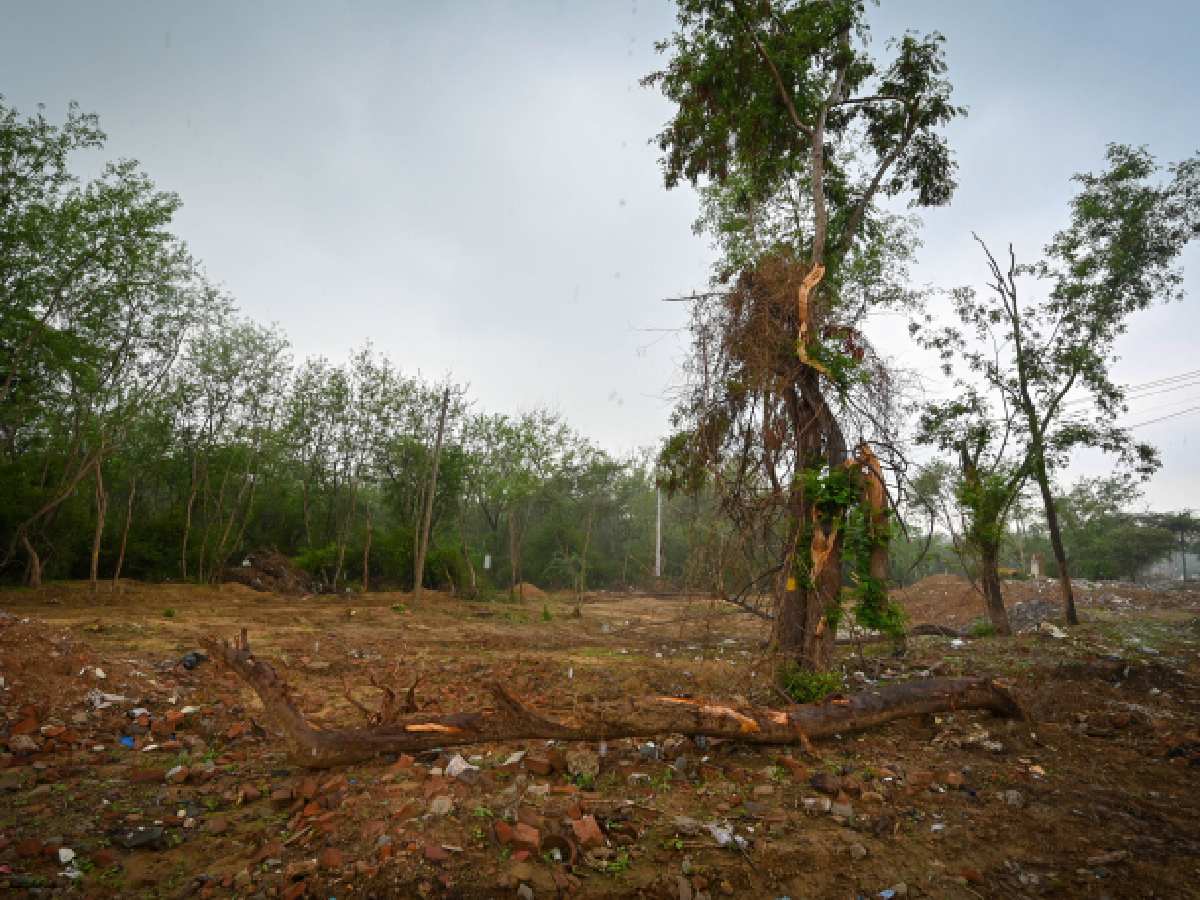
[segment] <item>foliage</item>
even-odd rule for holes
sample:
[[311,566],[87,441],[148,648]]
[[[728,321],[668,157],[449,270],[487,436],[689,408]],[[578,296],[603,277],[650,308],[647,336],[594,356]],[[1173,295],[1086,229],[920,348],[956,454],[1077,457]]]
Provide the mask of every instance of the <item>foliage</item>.
[[1072,568],[1081,577],[1091,579],[1134,579],[1144,568],[1168,556],[1177,546],[1176,537],[1164,524],[1164,517],[1134,513],[1130,508],[1140,495],[1137,485],[1130,477],[1118,476],[1079,479],[1067,492],[1056,497],[1055,505],[1062,528],[1063,539]]
[[[866,313],[909,296],[900,284],[913,242],[899,239],[912,224],[878,209],[880,199],[908,194],[917,206],[947,203],[954,187],[954,164],[940,129],[964,111],[952,104],[939,35],[904,35],[890,46],[891,58],[883,63],[869,53],[863,3],[854,0],[817,3],[788,0],[758,3],[679,0],[676,32],[657,46],[668,60],[643,82],[658,88],[672,105],[672,116],[657,137],[666,187],[687,181],[702,190],[702,213],[696,229],[711,235],[718,252],[713,291],[692,302],[690,378],[672,417],[673,434],[661,454],[665,481],[673,490],[710,484],[739,541],[766,545],[767,567],[788,568],[810,520],[800,472],[823,465],[840,466],[846,457],[845,425],[854,425],[865,440],[888,434],[892,401],[886,369],[874,356],[859,327]],[[808,611],[837,601],[835,585],[808,583],[790,594],[779,581],[776,643],[796,650],[819,668],[828,652]],[[830,534],[832,571],[839,570],[840,539]]]
[[[238,316],[230,300],[210,286],[171,229],[180,198],[156,188],[134,162],[112,163],[89,182],[73,172],[75,162],[105,146],[97,120],[71,107],[63,123],[21,116],[0,99],[0,484],[0,577],[11,581],[88,575],[93,548],[101,570],[138,578],[213,581],[248,555],[277,550],[331,591],[349,584],[408,588],[412,582],[416,540],[430,481],[434,434],[446,385],[408,374],[368,344],[338,362],[318,356],[295,361],[285,334]],[[620,458],[603,452],[556,415],[539,409],[507,416],[474,410],[464,388],[451,382],[446,434],[433,492],[431,541],[425,567],[425,584],[479,595],[526,577],[549,587],[627,586],[647,581],[653,574],[656,485],[649,453]],[[711,498],[666,498],[663,534],[667,578],[709,586],[729,565],[711,546],[717,518]]]
[[[983,297],[968,287],[951,292],[958,325],[934,329],[932,319],[913,323],[913,333],[940,352],[946,375],[958,370],[960,386],[966,377],[981,383],[1005,412],[1020,469],[1036,482],[1040,489],[1051,545],[1060,570],[1065,570],[1067,558],[1054,504],[1051,478],[1079,447],[1094,447],[1114,455],[1123,468],[1145,478],[1159,465],[1152,446],[1136,440],[1120,418],[1126,412],[1125,391],[1109,377],[1116,342],[1134,314],[1154,304],[1181,298],[1183,280],[1176,262],[1188,242],[1200,234],[1200,155],[1162,170],[1147,149],[1114,144],[1107,149],[1107,168],[1099,174],[1085,173],[1074,176],[1079,189],[1071,204],[1070,223],[1055,235],[1034,264],[1018,264],[1012,245],[1003,264],[982,242],[991,280]],[[1024,294],[1027,279],[1045,292],[1031,301]],[[1068,622],[1075,618],[1068,580],[1064,582]],[[1083,405],[1069,408],[1068,395]]]
[[828,696],[841,690],[843,686],[841,676],[834,672],[815,672],[802,668],[794,662],[790,661],[780,667],[777,682],[782,690],[794,701],[801,704],[819,702]]

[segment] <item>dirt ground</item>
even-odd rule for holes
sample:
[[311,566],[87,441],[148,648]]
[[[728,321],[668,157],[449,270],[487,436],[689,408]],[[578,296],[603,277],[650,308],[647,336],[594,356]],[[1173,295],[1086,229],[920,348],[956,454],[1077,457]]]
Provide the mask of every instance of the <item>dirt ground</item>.
[[[486,684],[497,679],[539,711],[568,720],[583,700],[662,692],[776,706],[763,623],[709,600],[596,594],[575,618],[570,600],[544,596],[519,602],[470,603],[427,592],[417,607],[406,594],[288,598],[233,583],[214,588],[129,583],[93,599],[79,583],[0,592],[0,801],[0,888],[15,896],[475,897],[836,898],[873,897],[1200,897],[1200,593],[1094,586],[1080,591],[1081,626],[1062,639],[1032,631],[1010,639],[917,637],[900,658],[885,644],[839,647],[848,690],[931,674],[991,674],[1008,678],[1033,718],[1019,723],[966,712],[906,721],[801,748],[757,748],[678,735],[579,748],[529,742],[465,747],[314,773],[291,760],[253,693],[212,662],[186,656],[204,633],[232,636],[245,625],[257,655],[271,659],[294,687],[310,720],[328,726],[362,723],[345,690],[366,706],[376,702],[367,674],[393,674],[404,689],[418,677],[421,708],[445,712],[487,706]],[[914,621],[964,626],[980,617],[982,605],[960,581],[931,579],[899,594]],[[1006,585],[1014,600],[1053,599],[1053,584]]]

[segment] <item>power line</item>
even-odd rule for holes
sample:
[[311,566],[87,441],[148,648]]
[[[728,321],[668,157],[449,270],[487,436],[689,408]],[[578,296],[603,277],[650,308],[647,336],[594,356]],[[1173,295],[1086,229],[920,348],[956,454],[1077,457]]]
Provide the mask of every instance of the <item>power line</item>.
[[[1193,386],[1200,385],[1200,370],[1197,370],[1137,385],[1125,386],[1126,395],[1125,399],[1134,399],[1186,388]],[[1093,398],[1087,397],[1066,401],[1061,405],[1068,406],[1091,403]]]
[[1136,428],[1151,424],[1153,424],[1196,412],[1200,411],[1200,406],[1196,406],[1184,410],[1138,423],[1131,425],[1125,427],[1130,428]]

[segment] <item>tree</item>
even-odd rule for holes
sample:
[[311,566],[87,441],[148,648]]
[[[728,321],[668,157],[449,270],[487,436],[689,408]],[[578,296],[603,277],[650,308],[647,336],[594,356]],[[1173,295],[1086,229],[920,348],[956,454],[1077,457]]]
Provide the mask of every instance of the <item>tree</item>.
[[[1116,455],[1120,464],[1145,477],[1158,466],[1154,448],[1136,440],[1118,420],[1126,410],[1124,390],[1108,374],[1116,343],[1134,313],[1182,296],[1182,275],[1175,263],[1186,244],[1200,233],[1200,156],[1169,167],[1170,179],[1161,185],[1153,180],[1161,170],[1147,150],[1113,144],[1107,150],[1108,167],[1103,173],[1074,176],[1081,188],[1071,203],[1071,223],[1052,238],[1038,263],[1021,266],[1011,245],[1003,265],[980,239],[992,279],[983,297],[966,287],[951,293],[960,324],[975,334],[972,344],[958,327],[944,328],[926,341],[940,350],[948,374],[957,364],[972,373],[1019,415],[1022,463],[1040,490],[1051,546],[1058,569],[1065,618],[1069,624],[1078,623],[1067,558],[1052,488],[1052,473],[1066,464],[1075,448],[1094,447]],[[1019,287],[1026,276],[1047,285],[1043,299],[1025,300]],[[1085,406],[1068,407],[1068,398],[1075,391]],[[928,331],[928,322],[913,324],[914,334]]]
[[1082,577],[1093,579],[1134,579],[1142,569],[1169,555],[1175,544],[1174,536],[1154,514],[1135,514],[1129,508],[1141,494],[1136,479],[1126,475],[1079,479],[1065,495],[1056,493],[1055,502],[1057,517],[1061,527],[1064,547],[1073,570]]
[[0,430],[6,446],[10,496],[8,541],[0,561],[8,563],[19,545],[26,553],[30,583],[38,584],[52,520],[85,480],[92,477],[96,501],[90,571],[94,585],[108,499],[102,475],[105,463],[130,436],[129,425],[161,395],[182,346],[193,330],[226,303],[203,279],[185,247],[168,229],[181,201],[175,195],[159,191],[131,159],[108,164],[98,177],[85,184],[67,168],[72,152],[103,147],[104,137],[94,116],[82,116],[73,105],[63,126],[50,125],[41,112],[24,120],[0,99],[0,360]]
[[[998,410],[972,386],[960,380],[955,385],[955,397],[927,402],[920,409],[916,438],[918,444],[936,447],[954,458],[958,469],[951,475],[945,463],[925,468],[923,483],[916,485],[916,493],[931,510],[939,510],[973,584],[977,572],[988,616],[997,634],[1011,635],[1011,628],[1003,601],[999,570],[1001,545],[1007,532],[1007,521],[1029,477],[1023,459],[1011,459],[1017,411],[1003,402]],[[966,562],[973,561],[975,572]]]
[[1188,552],[1195,552],[1195,539],[1200,533],[1200,520],[1190,509],[1174,512],[1144,515],[1140,518],[1144,523],[1156,528],[1163,529],[1170,533],[1175,541],[1180,555],[1181,569],[1181,580],[1188,580],[1187,558]]
[[[872,472],[864,452],[851,464],[842,421],[854,386],[875,378],[879,394],[887,393],[879,367],[870,368],[858,321],[867,308],[896,299],[898,293],[882,289],[904,249],[893,241],[898,229],[875,205],[881,197],[908,194],[917,206],[946,203],[954,189],[954,163],[939,129],[964,111],[950,103],[940,36],[907,34],[895,42],[892,61],[880,66],[868,53],[863,4],[857,0],[785,0],[763,3],[680,0],[676,33],[657,47],[670,57],[665,68],[647,77],[676,107],[658,140],[666,186],[706,183],[709,202],[701,227],[714,234],[725,253],[715,278],[734,287],[697,300],[693,313],[693,379],[675,414],[675,433],[662,456],[671,488],[696,487],[705,474],[728,476],[732,491],[718,491],[728,515],[781,544],[774,643],[809,669],[828,668],[841,592],[844,524],[876,522],[876,516],[850,510]],[[896,621],[872,575],[860,571],[860,612],[876,626]],[[869,541],[886,544],[884,529],[871,525]]]

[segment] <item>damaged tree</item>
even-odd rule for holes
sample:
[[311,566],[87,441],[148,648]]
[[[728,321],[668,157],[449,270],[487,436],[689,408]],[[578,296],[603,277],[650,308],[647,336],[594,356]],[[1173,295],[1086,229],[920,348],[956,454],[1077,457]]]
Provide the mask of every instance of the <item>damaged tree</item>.
[[529,709],[498,683],[490,686],[495,708],[484,711],[429,715],[414,711],[415,683],[401,705],[395,692],[387,687],[381,711],[373,713],[355,701],[354,705],[368,717],[369,727],[321,730],[309,724],[293,699],[291,689],[270,664],[251,655],[245,628],[235,644],[207,637],[201,641],[212,658],[228,666],[256,692],[267,711],[291,744],[297,763],[316,768],[347,764],[385,754],[483,742],[531,739],[594,741],[678,733],[728,738],[749,743],[785,745],[869,728],[900,718],[965,709],[989,710],[1002,717],[1025,718],[1021,707],[1006,686],[987,678],[933,678],[900,682],[874,690],[780,710],[757,707],[736,708],[716,702],[683,697],[655,696],[592,704],[582,708],[583,723],[575,725],[556,722]]
[[[858,412],[862,437],[878,433],[887,404],[886,372],[869,355],[858,324],[869,309],[908,299],[897,286],[912,241],[903,222],[878,210],[877,199],[909,193],[915,205],[943,205],[952,194],[954,164],[939,129],[964,111],[950,103],[940,35],[902,37],[891,62],[879,67],[867,52],[863,4],[857,0],[784,0],[752,4],[722,0],[680,0],[677,32],[658,49],[671,55],[666,67],[645,79],[677,106],[659,138],[666,186],[703,183],[704,210],[698,228],[713,235],[721,252],[715,281],[733,288],[694,298],[692,381],[673,418],[677,432],[664,447],[663,462],[671,488],[692,488],[711,477],[735,526],[779,548],[774,639],[778,649],[807,669],[828,669],[841,595],[844,546],[859,492],[851,483],[845,424]],[[873,529],[872,540],[885,541],[883,529]]]

